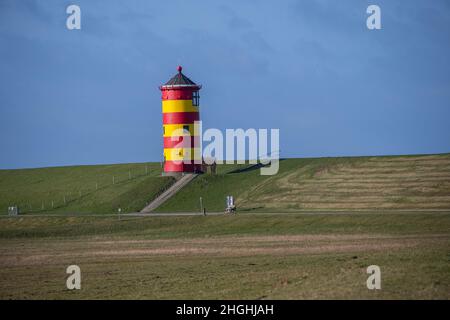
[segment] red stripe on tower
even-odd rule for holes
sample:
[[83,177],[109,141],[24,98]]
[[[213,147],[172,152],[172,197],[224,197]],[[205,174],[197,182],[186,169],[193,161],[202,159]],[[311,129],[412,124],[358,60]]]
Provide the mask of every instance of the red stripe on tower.
[[181,124],[192,123],[199,120],[199,113],[197,112],[175,112],[171,113],[163,113],[163,124]]
[[176,90],[174,87],[172,90],[168,89],[168,90],[162,92],[162,100],[191,100],[192,98],[192,91],[188,90]]
[[200,165],[189,163],[178,162],[170,161],[166,161],[164,164],[164,171],[167,172],[175,172],[179,173],[184,172],[197,172],[200,167]]
[[164,137],[164,147],[165,149],[170,148],[199,148],[200,146],[200,137],[198,136],[191,137],[185,136],[179,136],[177,137]]

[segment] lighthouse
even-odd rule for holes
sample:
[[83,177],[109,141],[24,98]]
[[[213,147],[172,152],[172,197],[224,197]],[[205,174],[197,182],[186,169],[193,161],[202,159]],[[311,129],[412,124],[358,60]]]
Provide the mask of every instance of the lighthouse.
[[163,154],[164,158],[164,174],[168,175],[172,174],[200,172],[202,167],[201,153],[199,132],[194,125],[196,121],[200,121],[199,110],[199,91],[202,85],[198,85],[182,73],[182,67],[178,66],[176,75],[171,78],[168,82],[159,87],[161,91],[162,95],[163,134],[164,148]]

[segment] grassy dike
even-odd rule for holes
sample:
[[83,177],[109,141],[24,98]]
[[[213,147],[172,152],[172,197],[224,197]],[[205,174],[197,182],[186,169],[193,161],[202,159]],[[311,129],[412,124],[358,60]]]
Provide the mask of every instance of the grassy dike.
[[[204,207],[209,211],[224,211],[226,195],[234,195],[239,212],[292,212],[350,210],[356,211],[379,210],[450,210],[450,154],[433,155],[286,159],[281,160],[278,174],[271,176],[262,176],[259,169],[246,165],[218,165],[218,175],[201,174],[168,201],[158,208],[155,212],[200,212],[199,198],[202,197]],[[159,163],[138,163],[130,164],[62,167],[14,170],[0,170],[0,212],[6,214],[8,206],[18,204],[24,214],[57,213],[88,214],[117,213],[118,207],[124,212],[139,211],[174,182],[173,178],[161,176],[161,167]]]
[[259,169],[249,170],[224,167],[218,176],[201,175],[155,211],[160,212],[199,211],[199,198],[202,197],[204,205],[208,211],[224,211],[226,195],[234,195],[239,212],[289,212],[349,210],[361,211],[369,210],[413,210],[417,209],[436,210],[450,210],[450,154],[440,155],[324,158],[285,159],[280,161],[280,169],[277,175],[269,176],[262,176]]
[[12,170],[0,170],[0,214],[6,214],[9,206],[16,204],[24,214],[41,214],[64,213],[87,214],[117,213],[119,207],[124,212],[133,212],[141,210],[144,206],[171,185],[175,181],[170,177],[160,177],[161,168],[159,163],[136,163],[130,164],[58,167]]

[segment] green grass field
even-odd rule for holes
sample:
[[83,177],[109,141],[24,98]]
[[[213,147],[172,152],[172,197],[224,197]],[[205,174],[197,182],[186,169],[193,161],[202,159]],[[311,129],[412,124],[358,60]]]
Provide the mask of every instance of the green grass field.
[[[247,165],[219,165],[217,175],[200,175],[156,211],[169,213],[199,211],[199,196],[208,211],[223,212],[225,195],[235,195],[238,215],[190,216],[150,216],[114,215],[119,207],[125,212],[137,212],[174,182],[174,178],[160,177],[160,164],[128,164],[13,170],[0,170],[0,249],[0,299],[326,299],[450,299],[450,154],[442,155],[303,159],[288,159],[280,161],[280,173],[274,176],[262,176]],[[77,291],[66,290],[66,267],[73,264],[79,265],[82,273],[82,289]],[[368,290],[366,286],[366,268],[371,264],[379,265],[382,273],[382,290]],[[25,214],[17,217],[5,217],[7,206],[18,204]]]
[[209,211],[222,211],[225,206],[225,195],[234,195],[239,212],[288,212],[344,210],[429,209],[450,209],[450,154],[441,155],[332,158],[288,159],[280,161],[280,172],[273,176],[261,176],[259,170],[252,170],[234,173],[235,169],[226,171],[216,176],[201,175],[157,210],[159,212],[199,211],[199,197],[202,197],[204,205]]
[[[0,299],[275,299],[322,299],[326,298],[349,299],[450,299],[450,213],[421,213],[375,214],[363,213],[359,214],[310,215],[294,214],[245,214],[233,216],[151,217],[138,217],[119,220],[113,217],[24,217],[0,219]],[[70,291],[65,288],[65,269],[72,264],[80,265],[82,277],[82,290]],[[366,288],[366,268],[373,264],[379,265],[382,273],[382,289],[374,291]]]
[[[273,176],[261,176],[259,169],[248,171],[249,165],[218,165],[218,175],[202,174],[155,211],[160,212],[196,212],[200,210],[199,198],[202,197],[204,205],[208,211],[224,211],[226,195],[234,195],[239,212],[287,212],[353,210],[440,210],[450,209],[450,154],[441,155],[405,156],[288,159],[280,161],[280,172]],[[125,212],[137,212],[174,182],[173,178],[161,176],[161,164],[151,163],[64,167],[15,170],[0,170],[0,211],[5,215],[9,206],[17,204],[23,213],[96,213],[116,213],[119,207]]]
[[173,178],[160,176],[161,168],[159,163],[137,163],[129,164],[61,167],[13,170],[0,170],[0,206],[2,214],[6,214],[9,206],[18,205],[22,213],[26,214],[31,213],[39,214],[46,213],[117,213],[119,207],[124,212],[132,212],[141,210],[144,206],[173,183]]

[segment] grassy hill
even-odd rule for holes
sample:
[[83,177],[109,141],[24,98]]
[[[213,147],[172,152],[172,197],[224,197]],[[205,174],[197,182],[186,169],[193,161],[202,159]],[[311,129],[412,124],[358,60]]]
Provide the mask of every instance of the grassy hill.
[[[248,214],[193,216],[126,216],[119,218],[108,215],[65,215],[57,216],[25,215],[17,217],[0,216],[0,299],[318,299],[449,299],[450,285],[449,267],[450,223],[450,155],[304,159],[281,160],[279,174],[274,176],[260,176],[259,172],[246,165],[219,166],[217,176],[201,175],[161,207],[160,211],[198,211],[198,197],[202,196],[208,211],[222,211],[226,194],[234,194],[239,210]],[[160,164],[133,164],[71,167],[0,171],[0,205],[5,208],[13,201],[24,206],[28,203],[33,205],[33,213],[116,213],[119,206],[126,211],[137,211],[174,181],[160,176]],[[82,290],[68,291],[65,285],[65,268],[73,263],[82,268]],[[367,290],[367,267],[373,264],[379,265],[382,271],[382,290]],[[336,214],[298,214],[294,212],[321,210],[346,210]],[[354,213],[350,210],[382,210],[373,214]],[[383,209],[405,209],[409,212],[384,212]],[[447,212],[425,212],[425,209],[443,209]],[[54,209],[48,208],[54,200]]]
[[161,168],[159,163],[137,163],[131,164],[59,167],[15,170],[0,170],[0,210],[2,214],[6,213],[9,206],[17,204],[23,213],[116,213],[119,207],[125,212],[137,211],[143,208],[147,202],[153,199],[173,182],[173,178],[160,176]]
[[[434,155],[397,156],[287,159],[280,161],[280,172],[273,176],[261,176],[259,168],[253,169],[247,165],[219,165],[217,175],[200,175],[171,199],[155,211],[174,212],[199,211],[199,197],[203,198],[204,205],[208,211],[224,211],[226,195],[234,195],[240,212],[292,212],[322,210],[433,209],[450,209],[450,154]],[[139,163],[133,164],[82,166],[13,170],[0,170],[0,211],[5,214],[9,205],[18,204],[23,213],[116,213],[119,206],[125,213],[138,211],[174,182],[173,178],[160,176],[161,168],[159,163]]]
[[203,202],[208,211],[222,211],[225,206],[225,195],[234,195],[239,211],[292,212],[307,210],[348,210],[399,209],[450,209],[450,154],[436,155],[323,158],[297,159],[288,159],[280,161],[280,172],[273,176],[261,176],[259,170],[240,170],[235,167],[227,169],[225,165],[217,176],[201,175],[157,210],[162,212],[193,211],[199,210],[199,197],[203,197]]

